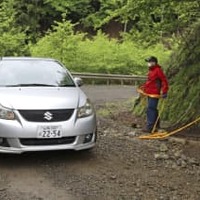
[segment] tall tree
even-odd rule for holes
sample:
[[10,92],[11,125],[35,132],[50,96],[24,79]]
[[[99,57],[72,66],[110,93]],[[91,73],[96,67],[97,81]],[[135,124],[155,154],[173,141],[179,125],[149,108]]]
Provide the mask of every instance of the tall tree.
[[21,28],[16,27],[15,20],[15,10],[13,9],[14,1],[15,0],[5,0],[0,2],[0,47],[1,45],[0,51],[0,55],[2,56],[6,56],[23,55],[27,54],[27,50],[25,46],[25,39],[26,37],[24,33],[19,29]]
[[200,2],[197,0],[184,0],[180,1],[174,0],[136,0],[113,0],[109,1],[105,0],[100,0],[100,4],[101,6],[99,11],[88,16],[85,20],[86,23],[91,25],[97,29],[108,23],[112,20],[118,21],[124,24],[124,32],[130,31],[133,38],[141,37],[142,40],[153,41],[153,38],[156,42],[158,38],[165,36],[169,36],[175,33],[181,33],[183,29],[189,25],[200,17]]
[[32,42],[36,42],[37,38],[45,34],[45,33],[51,26],[55,20],[62,20],[61,13],[56,11],[50,4],[44,2],[44,0],[28,0],[30,1],[24,0],[15,0],[14,3],[14,8],[16,12],[16,24],[21,27],[23,28],[23,29],[29,37],[29,38]]

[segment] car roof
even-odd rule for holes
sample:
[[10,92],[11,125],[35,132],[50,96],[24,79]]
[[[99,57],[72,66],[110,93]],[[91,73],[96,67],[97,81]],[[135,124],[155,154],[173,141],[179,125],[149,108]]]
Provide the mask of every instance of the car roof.
[[15,61],[19,60],[30,61],[48,61],[59,62],[56,60],[51,58],[47,58],[33,57],[1,57],[0,60],[13,61],[11,60]]

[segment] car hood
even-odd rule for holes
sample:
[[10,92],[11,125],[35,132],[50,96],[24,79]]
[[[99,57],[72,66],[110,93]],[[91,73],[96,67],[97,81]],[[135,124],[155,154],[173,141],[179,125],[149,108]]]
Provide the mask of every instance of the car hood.
[[7,108],[23,110],[30,109],[28,110],[37,109],[60,109],[77,108],[81,101],[85,101],[86,97],[84,93],[77,87],[69,88],[48,88],[36,87],[32,87],[24,88],[26,87],[22,87],[20,88],[1,88],[0,91],[0,104],[5,107]]

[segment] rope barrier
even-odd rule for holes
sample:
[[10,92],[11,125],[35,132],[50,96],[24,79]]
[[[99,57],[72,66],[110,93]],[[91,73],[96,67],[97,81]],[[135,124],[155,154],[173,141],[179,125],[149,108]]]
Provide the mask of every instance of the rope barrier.
[[198,118],[187,124],[183,126],[182,127],[170,132],[158,132],[147,135],[139,136],[140,139],[162,139],[168,137],[177,133],[191,126],[199,121],[200,121],[200,117],[198,117]]
[[[157,118],[155,123],[151,134],[147,135],[139,136],[139,139],[162,139],[168,137],[177,133],[183,130],[184,130],[189,127],[200,121],[200,117],[197,118],[191,122],[181,127],[170,132],[165,131],[163,132],[154,132],[156,128],[158,122],[161,114],[164,108],[164,104],[163,102],[161,109],[161,111]],[[161,95],[151,94],[149,94],[145,93],[142,89],[138,88],[137,91],[138,92],[143,95],[146,96],[148,96],[154,98],[161,98]]]

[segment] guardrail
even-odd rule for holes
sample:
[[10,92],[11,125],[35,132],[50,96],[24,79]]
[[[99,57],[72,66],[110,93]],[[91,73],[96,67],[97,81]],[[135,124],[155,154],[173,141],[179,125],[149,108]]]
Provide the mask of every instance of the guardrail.
[[72,75],[75,77],[79,77],[83,79],[84,80],[91,80],[93,85],[98,80],[105,80],[107,85],[115,83],[115,84],[119,82],[122,85],[128,84],[129,85],[135,83],[133,84],[137,85],[141,82],[146,80],[147,77],[146,76],[134,75],[128,75],[114,74],[110,74],[92,73],[86,73],[72,72]]

